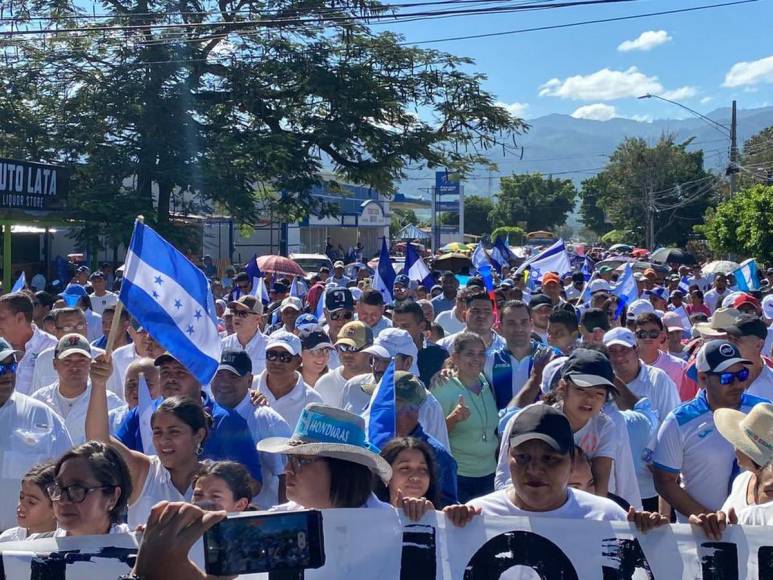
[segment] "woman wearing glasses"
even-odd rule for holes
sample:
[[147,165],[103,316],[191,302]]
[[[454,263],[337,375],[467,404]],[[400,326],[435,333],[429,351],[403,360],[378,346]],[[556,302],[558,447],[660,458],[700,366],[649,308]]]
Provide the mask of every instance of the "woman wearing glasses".
[[302,363],[299,369],[305,383],[310,387],[314,387],[321,376],[328,372],[328,363],[331,351],[335,349],[327,334],[320,330],[315,330],[301,335],[302,351]]
[[49,537],[98,535],[129,532],[129,527],[120,523],[127,506],[127,502],[133,491],[132,480],[126,463],[117,450],[102,442],[90,441],[65,453],[56,463],[54,469],[54,482],[48,486],[47,492],[52,502],[58,528],[53,532],[31,535],[30,539]]

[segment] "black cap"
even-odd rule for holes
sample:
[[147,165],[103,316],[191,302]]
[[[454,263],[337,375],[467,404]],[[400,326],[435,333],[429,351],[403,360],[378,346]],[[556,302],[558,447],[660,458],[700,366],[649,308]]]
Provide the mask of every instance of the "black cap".
[[742,358],[740,352],[735,345],[723,340],[712,340],[705,343],[696,356],[696,371],[706,373],[720,373],[737,363],[748,365],[753,364],[749,360]]
[[331,349],[335,348],[327,334],[324,331],[318,330],[317,331],[313,331],[301,338],[302,348],[305,351],[316,350],[327,347]]
[[617,393],[617,389],[614,385],[614,373],[609,360],[605,355],[598,351],[580,348],[574,351],[569,357],[562,368],[562,378],[570,380],[576,386],[582,388],[605,387]]
[[767,338],[768,328],[761,319],[755,316],[747,315],[742,315],[733,326],[727,328],[726,331],[728,335],[736,337],[755,336],[764,340]]
[[563,413],[550,405],[542,404],[534,404],[526,407],[515,416],[510,436],[510,450],[525,442],[534,439],[540,440],[548,444],[556,451],[562,454],[570,454],[575,445],[573,434],[568,420]]
[[354,305],[353,297],[351,291],[347,288],[336,287],[329,290],[325,293],[325,308],[331,312],[342,308],[353,309]]
[[227,349],[222,352],[220,363],[217,370],[227,370],[241,377],[251,373],[252,371],[252,364],[249,355],[244,351],[232,349]]
[[530,309],[535,309],[541,306],[547,305],[551,307],[554,305],[551,298],[544,294],[539,294],[533,295],[529,303]]

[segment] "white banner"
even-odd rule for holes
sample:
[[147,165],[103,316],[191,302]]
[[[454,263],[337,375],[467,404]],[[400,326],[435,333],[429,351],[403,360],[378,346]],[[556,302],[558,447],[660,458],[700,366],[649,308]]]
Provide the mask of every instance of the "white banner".
[[[640,535],[628,524],[542,518],[478,518],[462,529],[455,528],[440,514],[429,514],[420,523],[403,525],[388,513],[380,510],[331,510],[323,512],[325,566],[305,573],[307,579],[430,580],[493,580],[499,578],[546,579],[695,579],[773,579],[773,533],[770,527],[730,526],[719,543],[707,540],[701,531],[686,525],[673,525]],[[0,579],[17,580],[111,580],[130,570],[137,539],[131,535],[111,535],[85,538],[63,538],[1,544],[2,568]],[[202,553],[200,544],[194,548],[194,561],[201,561]],[[269,578],[266,573],[241,578]]]

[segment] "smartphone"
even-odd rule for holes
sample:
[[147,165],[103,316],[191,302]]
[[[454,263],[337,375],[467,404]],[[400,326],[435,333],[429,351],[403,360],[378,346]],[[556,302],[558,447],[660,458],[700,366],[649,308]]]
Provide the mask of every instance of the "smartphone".
[[299,570],[322,567],[325,563],[322,515],[320,511],[306,510],[302,511],[277,513],[257,512],[243,512],[231,515],[206,532],[204,536],[205,570],[208,575],[228,576],[285,570]]

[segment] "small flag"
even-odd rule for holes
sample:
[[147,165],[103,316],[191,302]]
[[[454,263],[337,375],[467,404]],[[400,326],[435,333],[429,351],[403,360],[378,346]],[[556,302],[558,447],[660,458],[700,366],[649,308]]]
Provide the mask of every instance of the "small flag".
[[624,270],[617,283],[612,289],[612,294],[618,297],[618,305],[615,314],[615,319],[619,318],[620,315],[629,304],[638,298],[638,288],[633,273],[633,269],[630,263],[627,263]]
[[245,266],[245,270],[248,275],[251,279],[263,277],[263,274],[259,267],[257,263],[257,254],[255,254],[248,262]]
[[292,281],[289,293],[289,296],[293,297],[297,297],[300,298],[300,294],[298,288],[297,279],[295,276]]
[[760,284],[758,276],[758,268],[755,260],[753,258],[742,262],[739,268],[731,272],[735,277],[737,290],[745,292],[756,291],[760,289]]
[[429,269],[424,262],[413,245],[408,242],[406,246],[405,261],[403,272],[408,274],[409,280],[419,282],[429,291],[435,283]]
[[24,271],[22,271],[19,277],[12,287],[11,292],[14,293],[19,292],[25,288],[27,284],[26,281],[26,275]]
[[265,283],[265,278],[262,276],[258,278],[253,278],[253,295],[260,299],[264,306],[268,305],[270,301],[269,295]]
[[392,293],[394,282],[396,275],[390,259],[386,238],[382,237],[382,246],[376,271],[373,278],[372,287],[381,292],[383,299],[386,304],[390,304],[394,301]]
[[144,373],[139,373],[138,398],[138,413],[143,453],[147,455],[155,455],[156,451],[153,442],[151,420],[155,407]]
[[581,271],[584,277],[585,282],[588,282],[590,279],[594,270],[594,264],[590,261],[588,257],[585,257]]
[[502,266],[509,265],[510,261],[516,259],[515,255],[513,254],[508,245],[505,244],[500,237],[497,237],[491,251],[491,259],[497,269],[497,273],[501,273]]
[[560,276],[572,271],[571,263],[563,239],[560,239],[552,245],[535,256],[525,261],[518,269],[515,273],[520,273],[530,266],[537,266],[542,272],[555,272]]
[[678,286],[678,290],[680,290],[685,296],[689,295],[689,288],[690,286],[688,277],[684,276],[683,276],[680,281]]
[[492,266],[491,261],[483,246],[482,242],[479,242],[474,251],[471,257],[472,262],[474,267],[479,270],[482,266],[487,265]]
[[371,444],[380,449],[389,441],[396,436],[396,424],[397,412],[396,408],[395,369],[395,362],[391,361],[372,396],[370,405],[366,413],[366,420],[368,427],[368,439]]

